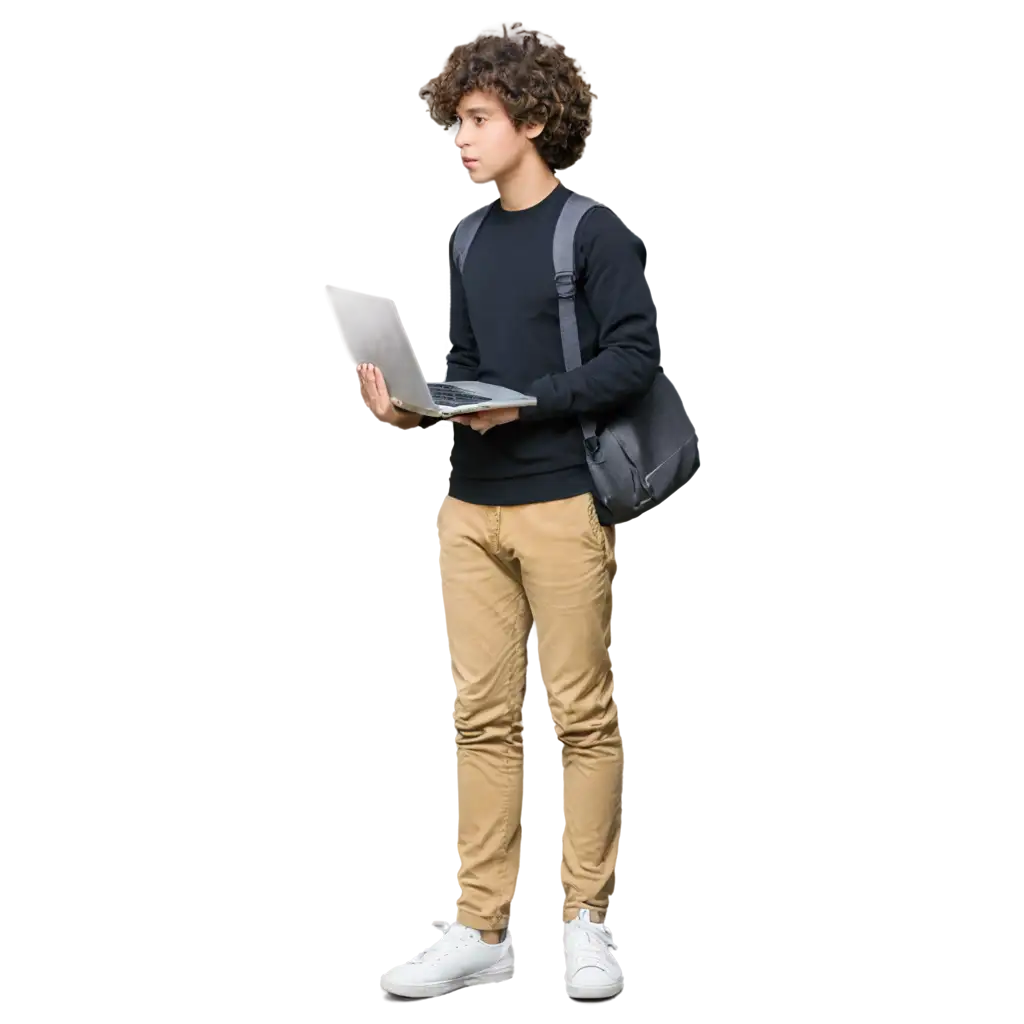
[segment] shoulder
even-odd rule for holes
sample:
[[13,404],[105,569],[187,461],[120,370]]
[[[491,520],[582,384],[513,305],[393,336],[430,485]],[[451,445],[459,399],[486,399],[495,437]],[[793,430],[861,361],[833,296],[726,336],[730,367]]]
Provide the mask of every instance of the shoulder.
[[613,258],[620,254],[637,253],[643,259],[646,254],[643,242],[626,224],[614,210],[607,206],[601,205],[588,210],[578,225],[575,240],[576,257],[581,269],[585,270],[587,262],[592,259]]
[[470,221],[474,218],[478,218],[481,225],[491,212],[500,203],[500,196],[490,203],[471,211],[458,220],[452,230],[449,240],[449,255],[453,256],[455,239],[461,227]]

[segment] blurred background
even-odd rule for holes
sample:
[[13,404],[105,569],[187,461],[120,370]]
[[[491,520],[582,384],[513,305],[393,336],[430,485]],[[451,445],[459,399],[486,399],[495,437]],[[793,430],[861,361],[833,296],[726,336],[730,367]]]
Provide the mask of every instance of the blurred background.
[[[0,38],[0,260],[0,823],[0,1016],[9,1021],[367,1021],[404,1012],[378,989],[379,974],[434,941],[433,918],[454,918],[457,883],[454,698],[437,566],[436,513],[447,490],[452,426],[403,433],[378,423],[366,408],[323,290],[327,283],[393,297],[428,380],[443,380],[448,340],[448,238],[460,218],[498,195],[468,179],[453,142],[416,95],[456,46],[514,19],[563,43],[597,94],[586,152],[559,180],[610,207],[644,243],[665,368],[700,434],[701,470],[672,500],[618,530],[612,655],[626,760],[622,841],[610,915],[627,988],[601,1011],[613,1019],[847,1021],[1021,1020],[1021,609],[1022,78],[1017,13],[1010,4],[633,4],[621,11],[554,2],[505,11],[457,1],[444,10],[324,4],[102,3],[43,3],[6,12]],[[562,765],[530,638],[522,865],[513,910],[517,978],[418,1005],[431,1020],[460,1009],[503,1022],[537,1007],[576,1013],[563,992],[561,914]]]

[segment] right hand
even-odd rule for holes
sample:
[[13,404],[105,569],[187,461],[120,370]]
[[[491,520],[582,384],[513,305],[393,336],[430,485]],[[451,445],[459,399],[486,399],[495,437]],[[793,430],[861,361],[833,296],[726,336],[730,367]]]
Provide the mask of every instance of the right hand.
[[402,413],[393,405],[381,370],[373,364],[367,363],[361,363],[356,366],[360,380],[362,397],[366,405],[377,418],[383,422],[393,425],[397,423]]

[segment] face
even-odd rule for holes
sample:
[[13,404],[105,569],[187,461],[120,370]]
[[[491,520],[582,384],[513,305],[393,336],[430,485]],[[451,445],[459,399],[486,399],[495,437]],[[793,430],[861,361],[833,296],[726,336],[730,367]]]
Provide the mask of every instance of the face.
[[534,150],[533,140],[543,129],[543,125],[528,124],[517,132],[500,99],[492,93],[476,90],[463,96],[457,108],[459,127],[454,141],[463,158],[474,158],[475,162],[464,166],[472,180],[480,182],[502,177],[515,169],[526,155]]

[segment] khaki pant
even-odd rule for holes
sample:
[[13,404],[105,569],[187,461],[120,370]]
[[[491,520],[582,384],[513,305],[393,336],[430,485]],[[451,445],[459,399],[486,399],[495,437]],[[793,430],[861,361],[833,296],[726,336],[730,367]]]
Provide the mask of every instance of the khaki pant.
[[623,758],[609,657],[615,527],[600,524],[591,493],[564,499],[511,506],[474,505],[446,495],[437,518],[443,596],[456,696],[454,711],[459,805],[458,847],[461,861],[457,921],[480,930],[498,930],[508,925],[520,860],[523,753],[521,712],[525,693],[528,635],[536,619],[540,667],[562,752],[565,824],[561,876],[564,890],[563,921],[572,920],[580,908],[590,907],[592,921],[603,922],[612,888],[620,831]]

